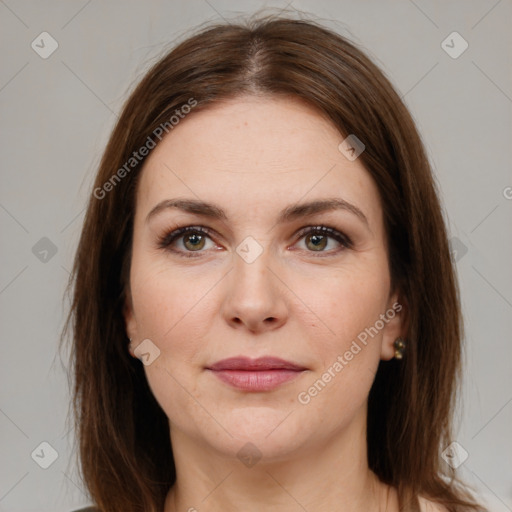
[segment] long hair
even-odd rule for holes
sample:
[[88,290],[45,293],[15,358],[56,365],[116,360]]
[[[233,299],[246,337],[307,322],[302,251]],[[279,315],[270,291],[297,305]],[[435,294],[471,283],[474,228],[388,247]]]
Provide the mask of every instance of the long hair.
[[162,127],[169,133],[176,110],[192,115],[217,102],[244,94],[296,97],[310,104],[345,136],[355,134],[367,147],[359,157],[377,185],[380,193],[388,243],[391,280],[407,304],[408,326],[407,351],[403,361],[381,361],[368,401],[367,445],[369,466],[383,482],[397,487],[402,510],[419,511],[419,495],[444,504],[450,512],[480,509],[440,453],[452,440],[452,419],[461,375],[462,325],[458,287],[436,185],[422,142],[411,116],[385,74],[352,42],[315,22],[270,16],[235,24],[227,23],[204,27],[170,51],[149,70],[127,99],[102,158],[88,205],[69,286],[72,302],[65,333],[72,329],[70,370],[73,376],[73,414],[79,451],[81,475],[94,501],[102,512],[159,512],[176,477],[167,417],[150,391],[142,365],[128,354],[123,309],[128,283],[137,179],[145,158],[132,156],[140,147],[159,144]]

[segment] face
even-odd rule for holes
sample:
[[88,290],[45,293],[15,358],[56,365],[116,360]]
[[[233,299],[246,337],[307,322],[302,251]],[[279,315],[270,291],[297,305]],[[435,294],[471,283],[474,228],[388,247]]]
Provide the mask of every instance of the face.
[[351,428],[365,426],[367,397],[380,359],[390,359],[394,355],[393,342],[402,333],[399,299],[391,290],[383,215],[378,189],[359,159],[349,160],[338,148],[344,137],[315,110],[294,99],[243,97],[194,113],[180,122],[146,159],[137,190],[129,296],[125,311],[127,331],[135,349],[144,339],[145,371],[152,392],[170,420],[171,438],[193,439],[196,446],[233,456],[249,441],[266,457],[277,460],[337,439]]

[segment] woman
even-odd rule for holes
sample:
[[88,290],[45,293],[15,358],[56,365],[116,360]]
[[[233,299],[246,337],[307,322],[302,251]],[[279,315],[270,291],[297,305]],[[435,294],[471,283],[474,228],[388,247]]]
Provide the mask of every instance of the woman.
[[73,331],[74,410],[83,478],[99,511],[228,511],[235,510],[446,511],[481,510],[441,454],[452,441],[451,420],[460,372],[462,329],[457,286],[436,188],[422,144],[409,113],[385,76],[362,52],[344,38],[312,22],[270,17],[239,25],[220,25],[204,29],[177,46],[149,71],[127,101],[105,151],[88,207],[73,273],[74,294],[70,321]]

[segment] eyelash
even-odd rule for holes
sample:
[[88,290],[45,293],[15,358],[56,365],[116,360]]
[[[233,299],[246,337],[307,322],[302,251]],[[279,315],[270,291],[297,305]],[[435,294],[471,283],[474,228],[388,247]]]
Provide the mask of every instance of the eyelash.
[[[211,239],[213,232],[209,229],[202,226],[186,226],[170,232],[159,238],[158,243],[159,248],[171,251],[183,257],[189,258],[200,256],[204,251],[183,251],[169,248],[174,241],[187,234],[192,233],[204,235]],[[320,250],[314,257],[328,257],[337,254],[341,251],[352,248],[353,244],[349,237],[335,229],[327,226],[307,226],[296,233],[299,240],[310,234],[317,234],[330,237],[334,239],[341,244],[342,248],[337,250],[333,250],[325,252]],[[316,251],[308,251],[314,254]]]

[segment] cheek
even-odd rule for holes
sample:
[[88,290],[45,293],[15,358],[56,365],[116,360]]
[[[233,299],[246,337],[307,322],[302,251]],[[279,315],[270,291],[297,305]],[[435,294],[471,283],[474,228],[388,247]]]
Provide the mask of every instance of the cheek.
[[182,275],[166,272],[157,272],[150,274],[146,273],[134,281],[132,290],[133,304],[140,338],[149,338],[162,350],[172,350],[175,356],[184,357],[195,352],[195,341],[202,337],[206,319],[204,312],[205,297],[210,287],[207,278],[200,282],[188,279]]
[[[331,364],[333,356],[345,352],[359,335],[375,324],[381,314],[385,313],[389,291],[389,280],[388,275],[379,264],[372,267],[358,268],[353,267],[349,269],[340,271],[324,280],[317,280],[315,286],[308,282],[302,282],[302,288],[297,290],[297,295],[308,298],[306,302],[315,315],[311,316],[307,326],[312,336],[312,350],[321,355],[324,365]],[[380,346],[374,342],[375,349],[380,351]]]
[[327,423],[332,426],[348,421],[365,402],[372,384],[380,361],[382,332],[369,331],[385,310],[387,293],[381,277],[376,275],[363,281],[344,279],[344,284],[338,286],[319,311],[325,311],[325,318],[334,333],[325,334],[325,330],[318,336],[310,338],[310,351],[316,354],[317,364],[310,379],[306,380],[297,398],[298,403],[307,409],[321,411]]
[[[368,265],[363,268],[352,267],[349,271],[339,273],[330,283],[328,294],[317,293],[313,297],[316,301],[316,311],[320,320],[314,323],[322,326],[317,335],[309,337],[310,348],[311,353],[315,353],[318,364],[310,378],[305,383],[297,397],[298,402],[307,409],[321,410],[328,424],[337,425],[339,421],[350,418],[365,402],[372,384],[380,359],[382,332],[373,330],[381,315],[385,313],[389,291],[389,278],[385,266],[377,263],[372,266]],[[322,325],[321,319],[326,325]]]
[[149,366],[143,366],[149,386],[154,396],[173,424],[184,427],[191,421],[197,424],[197,428],[203,428],[199,425],[204,419],[204,413],[198,404],[206,402],[197,381],[198,368],[203,361],[205,348],[204,343],[209,330],[209,318],[205,308],[207,304],[207,293],[214,283],[206,276],[199,281],[183,273],[163,269],[161,265],[140,267],[134,261],[132,285],[132,297],[139,339],[149,339],[159,348],[160,354]]

